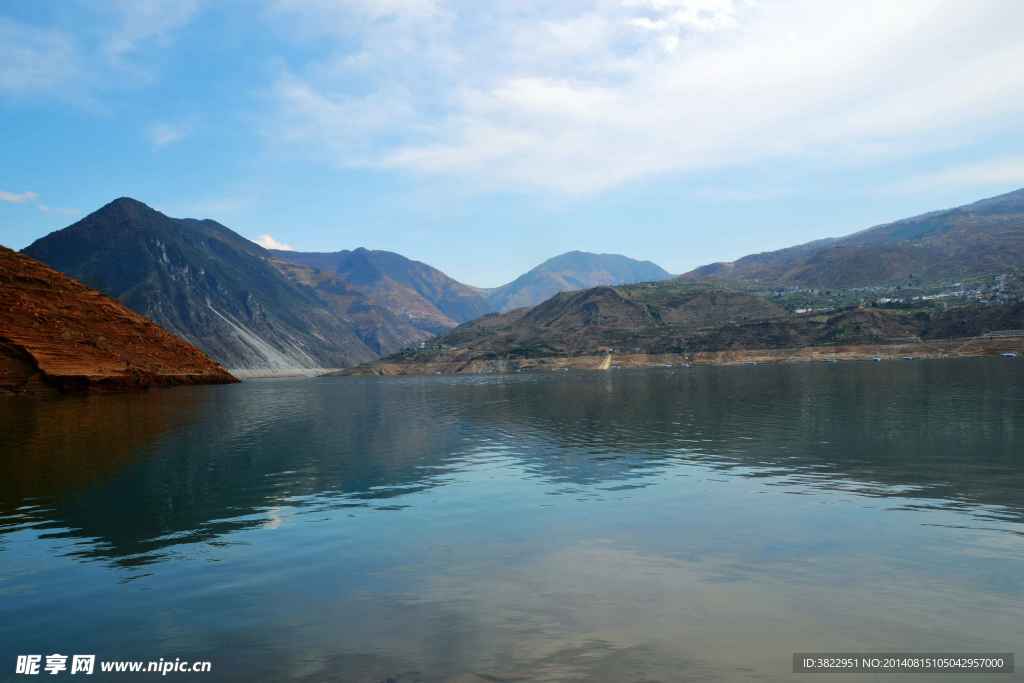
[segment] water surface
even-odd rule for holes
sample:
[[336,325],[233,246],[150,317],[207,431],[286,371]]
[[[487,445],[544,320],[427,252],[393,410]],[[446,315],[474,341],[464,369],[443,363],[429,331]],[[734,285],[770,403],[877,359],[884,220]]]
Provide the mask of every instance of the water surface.
[[1024,639],[1024,365],[1014,360],[978,360],[678,369],[474,377],[283,380],[43,401],[0,398],[0,680],[12,679],[16,653],[95,653],[102,659],[210,659],[215,670],[203,680],[376,681],[788,681],[793,651],[1019,651]]

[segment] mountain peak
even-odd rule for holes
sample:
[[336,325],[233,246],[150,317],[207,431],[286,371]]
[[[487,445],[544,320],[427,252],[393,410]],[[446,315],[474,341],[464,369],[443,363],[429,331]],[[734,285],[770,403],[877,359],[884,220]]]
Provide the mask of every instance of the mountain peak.
[[109,210],[154,211],[156,210],[144,203],[134,198],[126,196],[122,196],[113,200],[96,211],[101,212]]
[[573,250],[548,259],[515,280],[492,291],[490,298],[492,306],[501,311],[539,304],[560,292],[583,289],[604,285],[614,285],[667,279],[671,277],[669,273],[650,261],[638,261],[619,254],[597,253]]
[[115,199],[98,209],[84,219],[83,223],[89,222],[90,218],[99,218],[108,219],[116,217],[120,221],[127,221],[138,222],[144,220],[148,221],[157,218],[168,218],[166,215],[138,200],[127,196],[123,196]]
[[130,196],[121,196],[109,202],[106,206],[139,206],[149,208],[146,204]]

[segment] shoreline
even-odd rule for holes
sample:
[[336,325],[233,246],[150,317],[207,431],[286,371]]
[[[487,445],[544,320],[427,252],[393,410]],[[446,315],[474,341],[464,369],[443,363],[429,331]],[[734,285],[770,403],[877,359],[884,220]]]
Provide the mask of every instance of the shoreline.
[[281,368],[277,369],[267,368],[231,369],[227,370],[235,377],[243,381],[259,379],[273,379],[296,378],[302,377],[309,378],[338,373],[340,368]]
[[1024,355],[1024,337],[972,337],[900,344],[872,344],[710,351],[675,354],[613,354],[609,362],[609,354],[513,359],[474,359],[458,358],[420,362],[378,362],[330,373],[330,376],[381,376],[487,374],[556,371],[568,369],[602,371],[618,368],[677,367],[704,365],[724,366],[733,365],[860,361],[918,359],[935,359],[998,356],[1002,353],[1016,353]]

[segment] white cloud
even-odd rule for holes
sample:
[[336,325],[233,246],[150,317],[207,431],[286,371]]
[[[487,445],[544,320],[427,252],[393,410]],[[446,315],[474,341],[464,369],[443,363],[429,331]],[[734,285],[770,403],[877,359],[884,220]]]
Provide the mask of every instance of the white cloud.
[[441,0],[274,0],[271,4],[277,12],[301,12],[312,18],[310,20],[318,22],[325,17],[339,17],[343,13],[366,17],[371,20],[400,16],[432,17],[441,12]]
[[1024,186],[1024,156],[994,158],[981,162],[970,163],[944,168],[934,172],[914,176],[905,183],[898,186],[899,190],[911,192],[960,187],[1003,186],[1013,188]]
[[778,199],[791,194],[792,190],[784,187],[776,186],[737,187],[719,186],[702,186],[694,189],[692,195],[698,199],[715,202],[758,202]]
[[294,251],[295,249],[292,245],[280,242],[275,239],[269,234],[262,234],[255,238],[254,242],[267,249],[289,251]]
[[657,174],[690,172],[798,160],[831,168],[847,164],[880,163],[891,157],[956,146],[965,128],[1014,129],[1024,111],[1024,41],[1019,40],[1024,4],[980,0],[969,4],[950,0],[868,0],[858,3],[794,0],[772,4],[743,0],[572,0],[560,4],[523,0],[495,0],[485,6],[462,1],[394,2],[384,5],[362,2],[301,4],[278,2],[275,17],[301,25],[305,41],[319,39],[333,53],[318,64],[289,70],[271,94],[278,106],[272,128],[286,141],[300,140],[343,165],[461,176],[486,185],[544,188],[583,195]]
[[21,192],[16,192],[0,191],[0,201],[15,204],[26,204],[36,207],[41,213],[54,213],[64,215],[79,215],[82,213],[77,209],[53,207],[47,205],[41,202],[38,193],[29,191]]
[[154,81],[155,71],[147,62],[153,50],[168,46],[174,35],[197,15],[202,6],[200,0],[111,0],[103,3],[67,3],[53,25],[43,27],[0,16],[0,95],[43,95],[74,101],[93,108],[102,108],[104,102],[96,97],[97,92]]
[[639,15],[628,20],[629,25],[657,32],[688,30],[707,32],[735,28],[738,22],[737,16],[739,3],[732,0],[624,0],[623,7],[649,11],[653,16]]
[[77,216],[83,213],[80,209],[74,208],[52,207],[41,203],[37,203],[36,206],[42,212],[47,214],[52,213],[64,216]]
[[174,32],[189,23],[200,9],[200,0],[115,0],[110,6],[114,28],[106,37],[103,48],[107,57],[118,63],[142,47],[153,43],[166,44]]
[[192,128],[191,124],[183,123],[156,122],[148,127],[147,132],[150,141],[153,147],[158,149],[180,141],[190,134]]
[[287,143],[308,142],[315,148],[320,148],[325,137],[331,141],[331,153],[344,148],[348,164],[374,164],[369,145],[379,137],[388,135],[397,136],[417,126],[417,113],[410,105],[407,93],[383,89],[364,97],[332,97],[289,75],[283,75],[274,85],[274,95],[281,108],[281,117],[278,121],[277,136]]
[[65,85],[77,76],[79,70],[78,56],[71,38],[59,30],[43,29],[0,17],[0,93],[25,94],[45,91]]
[[10,203],[19,204],[36,201],[38,197],[37,193],[28,191],[19,193],[14,192],[0,191],[0,201]]

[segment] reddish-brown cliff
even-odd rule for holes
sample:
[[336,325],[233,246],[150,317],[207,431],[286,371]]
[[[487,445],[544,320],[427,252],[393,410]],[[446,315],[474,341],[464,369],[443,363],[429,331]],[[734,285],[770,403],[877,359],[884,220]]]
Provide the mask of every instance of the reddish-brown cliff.
[[230,383],[238,381],[223,368],[193,346],[107,296],[28,257],[0,246],[0,391],[33,391],[48,385],[62,389],[91,388],[125,388],[187,384]]

